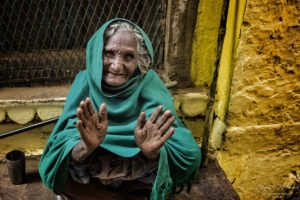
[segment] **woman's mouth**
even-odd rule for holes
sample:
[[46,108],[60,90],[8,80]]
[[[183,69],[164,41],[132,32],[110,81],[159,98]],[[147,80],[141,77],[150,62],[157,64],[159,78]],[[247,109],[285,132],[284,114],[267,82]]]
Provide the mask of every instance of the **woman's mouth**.
[[127,74],[123,73],[119,73],[108,71],[103,74],[107,75],[118,76],[124,76]]

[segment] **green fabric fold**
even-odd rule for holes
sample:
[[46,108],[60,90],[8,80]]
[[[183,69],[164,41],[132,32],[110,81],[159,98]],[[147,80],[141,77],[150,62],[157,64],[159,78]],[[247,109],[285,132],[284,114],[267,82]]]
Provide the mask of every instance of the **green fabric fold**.
[[174,124],[175,132],[172,136],[161,149],[159,160],[159,166],[155,182],[151,196],[151,199],[165,199],[174,186],[191,182],[200,165],[201,157],[201,152],[190,131],[186,128],[178,117],[175,110],[172,97],[164,84],[154,70],[150,70],[145,74],[138,74],[131,79],[123,89],[114,90],[112,93],[104,92],[102,88],[101,78],[102,76],[102,67],[103,34],[108,25],[117,20],[124,20],[136,26],[143,36],[150,55],[153,59],[153,52],[150,40],[143,30],[136,25],[124,19],[114,19],[104,24],[93,36],[88,43],[86,51],[86,59],[87,69],[80,72],[76,77],[68,94],[64,110],[50,136],[43,152],[39,166],[39,172],[44,184],[58,194],[63,193],[67,178],[70,158],[69,154],[73,148],[80,139],[80,135],[76,127],[76,111],[81,101],[87,97],[91,98],[95,111],[98,111],[101,103],[106,102],[109,124],[108,132],[103,142],[100,146],[120,156],[127,157],[133,157],[141,151],[135,143],[133,134],[140,112],[144,111],[148,118],[159,105],[163,105],[164,110],[171,110],[172,114],[176,117]]

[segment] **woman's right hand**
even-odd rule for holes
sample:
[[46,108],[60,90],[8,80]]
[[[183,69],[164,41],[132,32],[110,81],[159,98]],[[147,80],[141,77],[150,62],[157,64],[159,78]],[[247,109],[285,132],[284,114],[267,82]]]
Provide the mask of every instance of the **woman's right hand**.
[[108,121],[107,117],[106,104],[102,103],[99,109],[99,113],[95,112],[91,102],[90,98],[86,98],[86,100],[85,101],[81,101],[79,108],[77,110],[78,121],[77,121],[76,125],[80,133],[82,140],[86,146],[89,150],[95,150],[103,141],[106,135],[108,127]]
[[135,128],[134,134],[134,138],[137,145],[141,150],[144,155],[149,159],[157,159],[160,153],[161,148],[169,138],[173,135],[175,130],[172,126],[174,122],[175,118],[172,114],[170,110],[163,111],[163,107],[159,105],[151,115],[147,121],[145,112],[141,112],[138,118],[138,122]]

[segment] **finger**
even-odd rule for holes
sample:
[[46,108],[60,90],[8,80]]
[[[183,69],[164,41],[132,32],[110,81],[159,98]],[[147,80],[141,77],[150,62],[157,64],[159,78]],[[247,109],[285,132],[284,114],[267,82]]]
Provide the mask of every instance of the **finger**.
[[158,119],[156,124],[159,129],[168,119],[172,117],[171,112],[172,111],[168,110],[164,112],[162,116],[159,120]]
[[149,119],[150,122],[155,123],[161,112],[163,107],[161,105],[156,108],[156,109],[151,115]]
[[76,125],[79,131],[81,136],[84,135],[84,128],[81,120],[78,120],[76,123]]
[[138,120],[137,124],[136,129],[139,129],[137,130],[143,129],[144,126],[146,122],[146,116],[145,112],[141,112],[138,118]]
[[81,101],[80,104],[80,106],[81,110],[82,108],[83,114],[88,121],[90,117],[90,114],[88,110],[87,105],[85,101]]
[[174,134],[175,130],[173,127],[171,128],[161,137],[161,141],[164,143]]
[[99,112],[99,121],[107,121],[107,114],[106,105],[107,104],[103,103],[100,105]]
[[76,124],[77,127],[80,133],[82,140],[85,141],[87,140],[87,136],[84,130],[84,128],[83,124],[81,120],[78,120]]
[[87,108],[88,112],[90,115],[90,116],[94,114],[95,112],[95,111],[91,102],[90,98],[88,96],[86,99]]
[[84,114],[83,115],[83,111],[81,107],[77,109],[77,115],[78,119],[82,121],[83,125],[87,124],[87,120]]
[[173,115],[172,117],[167,120],[162,126],[160,129],[161,134],[164,135],[166,131],[168,131],[174,122],[175,118]]

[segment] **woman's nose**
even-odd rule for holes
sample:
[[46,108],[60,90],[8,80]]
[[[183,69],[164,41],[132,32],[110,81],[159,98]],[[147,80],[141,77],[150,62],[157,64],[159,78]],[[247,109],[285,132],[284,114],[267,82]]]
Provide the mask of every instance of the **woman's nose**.
[[122,64],[123,66],[121,58],[117,56],[117,58],[116,56],[114,60],[113,58],[112,65],[112,66],[114,70],[118,70],[122,69]]

